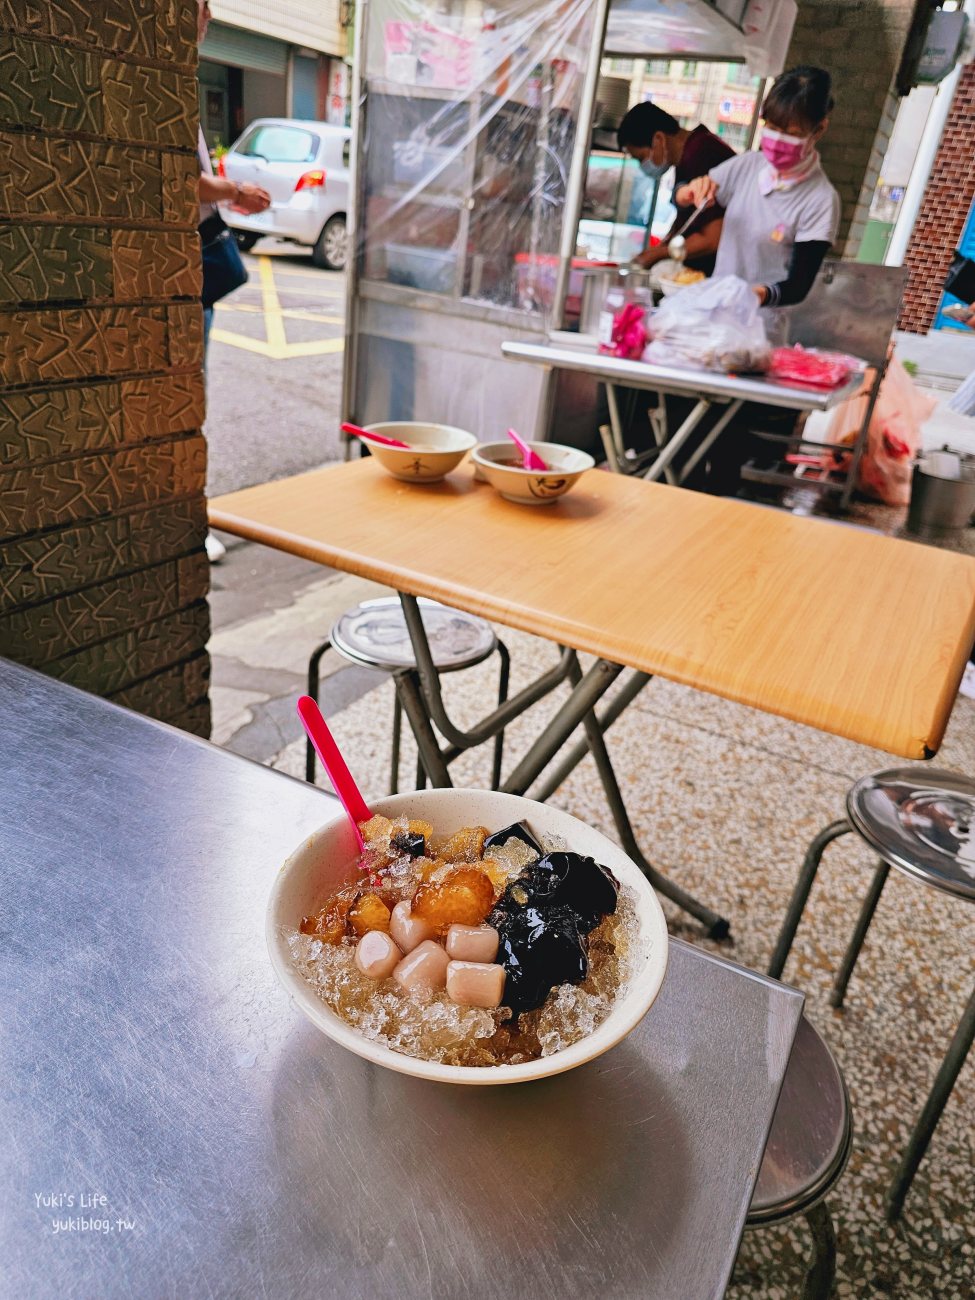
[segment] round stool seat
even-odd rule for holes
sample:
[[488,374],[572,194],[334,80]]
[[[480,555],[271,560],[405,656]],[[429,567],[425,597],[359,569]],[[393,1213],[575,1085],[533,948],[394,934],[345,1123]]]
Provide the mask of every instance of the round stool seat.
[[774,1221],[808,1210],[825,1196],[844,1168],[850,1150],[852,1131],[849,1102],[843,1077],[826,1043],[803,1015],[798,1029],[747,1218],[750,1224]]
[[854,829],[873,847],[884,861],[924,883],[975,902],[975,782],[957,774],[924,767],[906,767],[874,773],[857,781],[847,795],[847,814]]
[[[332,628],[330,635],[332,646],[338,653],[358,664],[390,671],[415,665],[415,658],[401,603],[398,597],[390,596],[362,602],[343,613]],[[496,650],[497,640],[491,625],[476,616],[449,608],[431,600],[421,598],[418,603],[435,666],[439,672],[451,672],[472,666],[489,657]]]

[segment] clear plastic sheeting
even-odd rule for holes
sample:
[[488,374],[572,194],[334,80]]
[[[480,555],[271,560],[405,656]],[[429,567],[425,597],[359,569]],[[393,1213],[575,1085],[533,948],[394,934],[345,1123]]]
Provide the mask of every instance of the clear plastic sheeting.
[[744,61],[755,76],[777,75],[781,71],[797,13],[795,0],[614,0],[609,13],[605,45],[605,54],[626,57],[680,57]]
[[475,0],[433,7],[418,0],[370,0],[365,19],[363,135],[358,270],[363,280],[396,285],[412,291],[534,313],[546,313],[553,300],[571,157],[577,130],[585,69],[594,33],[592,0],[504,0],[491,6]]

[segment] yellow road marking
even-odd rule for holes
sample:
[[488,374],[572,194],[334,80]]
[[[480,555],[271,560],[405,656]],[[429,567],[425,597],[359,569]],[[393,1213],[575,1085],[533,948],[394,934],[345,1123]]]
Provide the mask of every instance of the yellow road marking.
[[[344,317],[321,313],[310,309],[288,308],[282,308],[280,314],[285,319],[296,319],[322,323],[340,325],[344,323]],[[263,315],[265,310],[262,306],[240,303],[219,303],[218,308],[219,315],[229,311]]]
[[211,329],[210,336],[213,340],[243,349],[276,360],[338,353],[344,350],[344,339],[339,338],[293,343],[274,344],[215,327]]
[[258,258],[259,275],[265,319],[265,325],[268,344],[276,349],[288,345],[281,314],[281,308],[274,281],[274,274],[270,259],[264,255]]
[[281,307],[275,283],[272,259],[266,256],[257,256],[261,300],[261,307],[251,304],[222,304],[219,311],[237,311],[263,315],[265,323],[266,340],[255,339],[233,331],[216,328],[211,329],[211,337],[217,341],[275,360],[331,354],[344,351],[344,338],[332,338],[288,343],[284,325],[286,318],[329,324],[343,324],[343,318],[301,309],[285,309]]

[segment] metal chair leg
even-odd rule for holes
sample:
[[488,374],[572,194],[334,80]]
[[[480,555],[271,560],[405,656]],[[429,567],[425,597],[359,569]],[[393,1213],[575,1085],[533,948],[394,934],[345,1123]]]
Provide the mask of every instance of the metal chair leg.
[[876,908],[890,869],[888,864],[880,859],[861,909],[853,935],[845,953],[830,994],[830,1005],[835,1008],[842,1007],[847,987]]
[[[498,638],[497,647],[500,663],[498,699],[498,705],[503,705],[507,701],[510,673],[510,653],[504,643]],[[504,738],[504,728],[497,735],[494,742],[491,789],[496,790],[500,789]]]
[[813,839],[805,855],[797,883],[793,892],[768,970],[769,976],[776,979],[780,978],[788,956],[825,848],[834,840],[853,830],[845,819],[830,824]]
[[973,991],[944,1058],[918,1121],[913,1131],[887,1197],[887,1219],[893,1223],[901,1214],[905,1198],[975,1037],[975,991]]
[[[307,682],[307,694],[318,703],[320,678],[319,667],[321,659],[332,644],[328,638],[314,651],[309,660]],[[306,740],[306,765],[305,780],[314,785],[316,772],[317,758],[316,752],[310,741]]]
[[813,1251],[802,1287],[801,1300],[826,1300],[832,1293],[836,1264],[836,1237],[830,1214],[824,1200],[804,1213],[813,1237]]
[[399,692],[394,692],[394,705],[391,752],[391,772],[389,793],[393,795],[398,793],[398,786],[402,721],[402,706],[400,701]]

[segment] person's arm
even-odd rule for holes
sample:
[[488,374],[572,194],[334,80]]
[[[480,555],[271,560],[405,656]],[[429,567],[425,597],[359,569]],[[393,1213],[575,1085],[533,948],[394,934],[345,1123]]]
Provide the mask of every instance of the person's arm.
[[809,293],[831,244],[823,239],[796,243],[793,247],[789,268],[786,278],[774,284],[755,286],[755,292],[762,306],[773,307],[791,306],[803,301]]
[[747,155],[736,155],[711,168],[705,176],[699,177],[676,189],[673,195],[674,205],[695,208],[706,200],[709,205],[718,201],[725,208],[732,197],[738,171]]
[[270,204],[270,195],[263,188],[250,184],[241,184],[227,178],[201,173],[199,177],[199,200],[205,203],[229,203],[247,213],[256,213],[265,210]]

